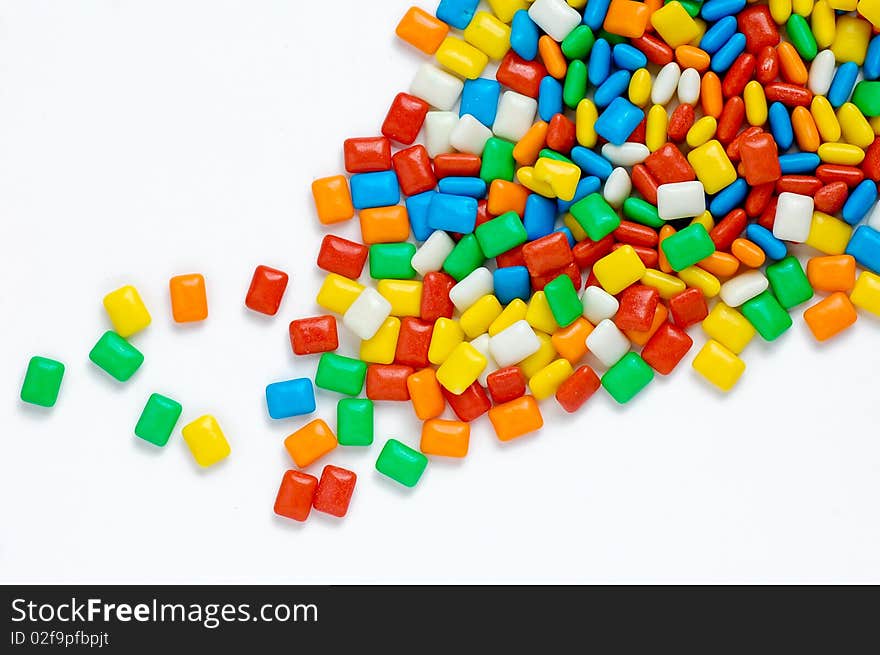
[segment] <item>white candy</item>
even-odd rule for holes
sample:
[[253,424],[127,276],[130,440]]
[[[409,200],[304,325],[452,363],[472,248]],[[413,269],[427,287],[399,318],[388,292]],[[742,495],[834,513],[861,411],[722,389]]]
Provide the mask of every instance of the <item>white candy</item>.
[[476,269],[451,288],[449,293],[450,299],[459,311],[463,312],[476,302],[480,298],[487,294],[491,294],[493,290],[493,275],[486,267],[481,267]]
[[573,29],[579,25],[582,19],[580,13],[563,0],[536,0],[528,10],[528,14],[532,21],[547,34],[557,42],[561,42]]
[[419,68],[410,86],[410,93],[420,98],[437,109],[447,111],[453,108],[461,95],[463,88],[463,82],[458,78],[428,63],[424,63]]
[[611,320],[605,319],[596,325],[594,329],[586,339],[586,345],[589,351],[606,366],[611,367],[621,359],[630,349],[630,342]]
[[532,125],[537,111],[537,100],[513,91],[508,90],[503,93],[501,97],[492,130],[497,137],[517,142],[522,138]]
[[609,294],[603,289],[597,286],[589,286],[585,290],[582,296],[583,312],[583,316],[591,323],[595,325],[603,320],[612,318],[619,309],[619,301],[613,296]]
[[487,379],[488,375],[498,369],[499,367],[491,354],[490,347],[490,338],[487,332],[470,341],[471,345],[486,358],[487,364],[478,377],[478,381],[484,388],[487,384]]
[[657,207],[660,218],[667,220],[682,218],[696,217],[705,211],[706,207],[705,200],[705,191],[702,183],[698,181],[670,183],[660,185],[657,190]]
[[465,114],[458,120],[457,124],[450,134],[450,143],[452,147],[461,152],[473,154],[478,156],[482,154],[486,141],[492,137],[492,131],[470,114]]
[[614,169],[607,179],[603,189],[603,197],[613,208],[620,208],[629,196],[633,186],[632,185],[630,177],[625,168],[619,167]]
[[784,192],[779,194],[777,203],[773,229],[773,234],[777,239],[798,243],[802,243],[806,241],[809,235],[814,207],[813,197],[789,192]]
[[688,68],[682,72],[678,81],[677,90],[678,99],[680,103],[694,105],[698,102],[700,96],[701,86],[701,78],[699,73],[696,69]]
[[541,345],[540,341],[531,326],[524,320],[519,320],[490,338],[489,345],[490,352],[497,365],[501,367],[510,366],[518,363],[538,351]]
[[866,224],[876,230],[880,231],[880,201],[874,205],[874,206],[868,215],[867,218]]
[[358,296],[343,316],[343,324],[356,335],[363,340],[372,338],[390,314],[392,308],[390,302],[371,287],[366,287]]
[[625,166],[629,167],[642,162],[650,155],[650,151],[644,144],[633,142],[626,142],[620,145],[609,143],[602,146],[601,154],[611,163],[616,166]]
[[678,64],[674,62],[670,62],[661,68],[654,80],[651,91],[651,103],[665,105],[669,103],[676,91],[681,74],[681,70]]
[[453,249],[455,244],[451,237],[445,232],[441,230],[435,230],[415,253],[411,260],[411,266],[422,276],[429,272],[441,270],[443,263]]
[[815,95],[826,95],[830,88],[834,76],[836,64],[836,59],[834,53],[830,50],[826,49],[819,52],[813,60],[810,67],[807,86]]
[[731,307],[737,307],[765,291],[769,286],[768,280],[760,271],[748,271],[733,278],[721,285],[720,292],[720,297],[723,302]]
[[432,111],[427,113],[424,123],[425,135],[425,147],[430,157],[434,157],[439,154],[451,152],[453,149],[450,143],[450,134],[458,122],[458,115],[454,112],[448,112]]

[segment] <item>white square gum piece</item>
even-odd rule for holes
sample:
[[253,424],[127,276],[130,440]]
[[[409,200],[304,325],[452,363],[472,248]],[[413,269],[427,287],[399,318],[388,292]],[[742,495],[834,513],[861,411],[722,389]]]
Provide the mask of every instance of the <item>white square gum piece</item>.
[[502,93],[492,130],[497,137],[517,142],[523,137],[532,125],[536,114],[538,105],[536,100],[514,91],[509,90]]
[[516,364],[538,351],[541,347],[541,343],[531,326],[524,320],[518,320],[489,339],[489,351],[498,367],[504,367]]
[[482,155],[484,147],[488,139],[492,137],[492,131],[470,114],[464,114],[458,121],[449,136],[450,145],[456,150],[460,152],[472,154],[479,156]]
[[481,267],[476,269],[451,288],[449,295],[451,301],[460,312],[464,312],[480,298],[493,292],[494,284],[492,273],[486,267]]
[[704,185],[698,181],[661,184],[657,189],[657,205],[659,217],[664,220],[696,217],[705,211],[706,207]]
[[557,42],[563,41],[581,22],[581,15],[564,0],[536,0],[528,10],[529,18],[548,35]]
[[452,110],[459,98],[463,89],[463,81],[451,74],[441,70],[429,63],[424,63],[419,68],[410,85],[410,94],[420,98],[432,106],[443,111]]
[[583,316],[591,323],[595,325],[603,320],[612,318],[619,309],[619,301],[600,287],[596,286],[590,286],[585,289],[581,299],[583,306]]
[[484,333],[468,343],[472,346],[486,358],[487,363],[483,370],[478,376],[477,380],[483,387],[487,386],[487,381],[488,375],[500,368],[491,354],[490,347],[490,338],[488,333]]
[[454,241],[449,237],[447,233],[441,230],[435,230],[415,253],[411,259],[411,265],[416,272],[422,276],[429,272],[440,271],[445,260],[452,251],[455,245]]
[[778,197],[773,229],[773,234],[777,239],[797,243],[802,243],[806,241],[809,235],[814,207],[814,201],[812,197],[789,192],[782,192]]
[[453,149],[450,143],[450,135],[452,131],[458,123],[458,116],[455,112],[441,111],[432,111],[427,113],[424,124],[425,136],[425,147],[431,159],[437,155],[452,152]]
[[367,286],[358,296],[343,316],[343,325],[363,340],[371,339],[379,329],[385,320],[390,315],[392,307],[389,301],[372,288]]
[[627,338],[610,319],[604,319],[598,323],[586,340],[586,345],[589,351],[605,366],[610,367],[617,363],[630,349],[630,343]]
[[769,280],[759,271],[749,271],[732,278],[720,286],[720,299],[726,304],[731,307],[738,307],[747,301],[759,295],[769,287]]

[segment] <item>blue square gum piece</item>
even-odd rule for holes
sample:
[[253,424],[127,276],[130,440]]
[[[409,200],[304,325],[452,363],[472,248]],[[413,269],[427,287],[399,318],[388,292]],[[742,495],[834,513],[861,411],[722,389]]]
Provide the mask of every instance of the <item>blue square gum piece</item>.
[[350,179],[350,183],[353,206],[359,210],[363,209],[396,205],[400,199],[400,194],[397,176],[393,170],[354,174]]
[[541,34],[538,27],[531,19],[526,9],[519,9],[514,15],[511,24],[510,42],[511,48],[515,53],[523,59],[530,61],[536,59],[538,52],[538,43]]
[[435,13],[436,17],[453,27],[462,30],[466,28],[472,19],[480,0],[441,0]]
[[615,145],[622,145],[636,128],[645,116],[643,111],[638,107],[622,97],[617,97],[612,101],[595,122],[595,132]]
[[528,301],[530,294],[530,278],[528,270],[525,266],[513,266],[496,269],[493,274],[493,280],[494,292],[499,302],[505,305],[509,303],[516,298]]
[[484,125],[491,128],[495,121],[501,88],[500,82],[484,78],[478,78],[473,80],[465,80],[460,105],[460,116],[470,114]]
[[528,196],[525,207],[523,221],[526,231],[528,240],[534,240],[547,235],[551,233],[554,229],[557,215],[555,201],[533,193]]
[[427,223],[430,228],[436,230],[443,230],[465,234],[472,233],[475,227],[478,209],[478,202],[474,198],[441,193],[436,193],[431,199],[427,212]]
[[432,199],[436,191],[428,191],[412,196],[406,197],[405,204],[412,232],[416,240],[421,241],[425,241],[434,230],[428,226],[428,208]]
[[857,228],[853,234],[846,249],[846,254],[851,255],[860,265],[876,274],[880,274],[880,232],[870,226],[864,225]]
[[273,419],[280,419],[312,413],[316,408],[314,389],[310,378],[299,378],[270,384],[265,388],[266,399],[269,416]]

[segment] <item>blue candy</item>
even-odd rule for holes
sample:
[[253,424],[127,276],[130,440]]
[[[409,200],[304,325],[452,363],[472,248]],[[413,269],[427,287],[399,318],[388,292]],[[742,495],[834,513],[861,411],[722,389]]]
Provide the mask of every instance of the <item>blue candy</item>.
[[872,38],[866,53],[862,69],[864,79],[869,80],[875,80],[880,78],[880,34]]
[[609,76],[611,68],[611,48],[609,43],[604,39],[596,39],[589,56],[588,71],[588,78],[590,83],[595,86],[599,86]]
[[820,157],[814,153],[805,152],[807,153],[794,153],[779,156],[779,162],[782,175],[791,174],[805,174],[814,172],[820,163]]
[[700,48],[710,54],[714,53],[722,47],[737,31],[737,19],[733,16],[726,16],[717,22],[705,32],[700,42]]
[[561,83],[551,76],[547,75],[542,80],[539,87],[538,106],[538,112],[542,121],[549,122],[554,115],[563,111],[563,87]]
[[265,389],[266,399],[269,416],[273,419],[280,419],[312,413],[316,408],[314,389],[311,380],[307,378],[299,378],[270,384]]
[[[600,154],[590,149],[585,148],[581,146],[575,146],[570,153],[572,161],[580,167],[585,174],[595,176],[601,180],[607,179],[613,170],[612,164]],[[614,102],[609,109],[613,108]]]
[[471,21],[479,3],[479,0],[441,0],[435,13],[437,18],[458,29],[464,30]]
[[598,192],[601,187],[601,182],[597,176],[588,176],[582,178],[577,185],[574,197],[571,201],[564,201],[557,198],[557,213],[562,214],[567,213],[572,205],[581,199],[592,193]]
[[846,249],[845,253],[853,256],[860,265],[870,270],[876,274],[880,274],[880,231],[866,225],[857,228],[853,234]]
[[540,36],[540,32],[537,26],[531,19],[526,9],[519,9],[514,15],[511,24],[510,41],[511,49],[524,60],[534,60],[538,52],[538,43]]
[[[594,126],[596,133],[615,145],[622,145],[644,118],[644,113],[641,109],[622,97],[616,97],[597,119]],[[601,178],[606,179],[601,175],[595,173]],[[608,174],[610,174],[610,162],[609,167]]]
[[[716,73],[722,73],[727,71],[737,58],[744,50],[746,45],[746,38],[743,33],[737,32],[722,46],[715,52],[711,60],[710,69]],[[714,2],[723,0],[711,0]]]
[[778,239],[768,230],[762,226],[755,223],[747,226],[746,231],[746,237],[761,248],[769,259],[779,260],[783,259],[787,254],[787,248],[784,242]]
[[749,186],[744,178],[739,178],[716,194],[710,204],[709,209],[712,215],[718,217],[722,217],[732,211],[744,201],[749,192]]
[[852,92],[856,82],[859,70],[858,65],[853,62],[845,62],[839,66],[833,77],[831,85],[827,94],[827,98],[832,107],[837,108],[847,102]]
[[431,199],[427,212],[427,223],[430,228],[466,234],[474,231],[478,209],[478,204],[476,199],[470,197],[453,195],[442,193],[436,193]]
[[852,190],[843,207],[841,215],[844,221],[851,225],[855,225],[865,217],[877,200],[878,195],[876,183],[869,179],[865,179]]
[[500,303],[505,305],[518,298],[528,302],[530,295],[530,278],[528,270],[525,266],[513,266],[496,269],[493,274],[494,293]]
[[570,247],[574,247],[576,243],[576,240],[573,234],[569,228],[565,226],[558,227],[554,232],[558,232],[563,234],[566,236],[569,246]]
[[556,219],[556,205],[553,200],[533,193],[527,197],[523,218],[523,222],[527,233],[527,237],[530,241],[550,234],[554,230]]
[[351,175],[350,182],[352,201],[354,207],[359,210],[367,208],[390,206],[398,204],[400,197],[400,193],[396,173],[390,170]]
[[612,57],[614,64],[623,69],[634,71],[647,65],[647,59],[646,55],[636,48],[626,43],[621,43],[614,46],[612,52]]
[[438,186],[440,193],[480,198],[485,197],[487,192],[487,186],[485,181],[478,177],[457,177],[453,176],[444,178],[439,181]]
[[436,193],[435,191],[428,191],[416,195],[407,197],[405,203],[410,224],[411,229],[416,240],[421,241],[425,241],[434,230],[428,224],[428,210],[431,200]]
[[707,21],[714,22],[729,16],[734,16],[744,9],[746,5],[746,0],[710,0],[702,5],[700,12],[701,17]]
[[611,0],[588,0],[587,4],[584,10],[582,22],[594,30],[600,29],[604,22]]
[[773,102],[769,108],[768,114],[771,132],[773,137],[777,144],[779,151],[784,151],[791,147],[794,139],[793,128],[790,116],[785,106],[779,102]]
[[472,80],[465,80],[460,105],[460,116],[470,114],[484,125],[491,128],[495,120],[501,89],[500,83],[495,80],[483,78],[479,78]]
[[598,108],[605,107],[611,103],[614,99],[623,95],[627,90],[630,82],[631,76],[630,72],[626,70],[619,70],[608,77],[594,92],[594,101]]

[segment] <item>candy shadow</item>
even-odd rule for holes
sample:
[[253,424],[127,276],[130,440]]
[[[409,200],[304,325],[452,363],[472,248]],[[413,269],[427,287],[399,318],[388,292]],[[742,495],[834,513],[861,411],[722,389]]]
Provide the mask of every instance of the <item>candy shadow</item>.
[[[407,487],[393,480],[374,469],[372,473],[374,478],[379,480],[378,484],[389,490],[400,498],[411,498],[416,492],[419,485],[412,487]],[[420,479],[419,484],[424,482]]]
[[168,446],[168,443],[164,446],[158,446],[141,438],[136,435],[132,434],[132,438],[135,444],[135,449],[149,457],[158,457],[162,455]]
[[278,515],[273,512],[272,519],[273,524],[279,528],[285,530],[296,532],[303,530],[310,519],[318,513],[312,510],[309,515],[306,521],[299,521]]
[[45,407],[19,400],[15,403],[19,409],[12,411],[19,411],[26,416],[35,420],[39,420],[46,421],[50,419],[53,413],[54,407]]

